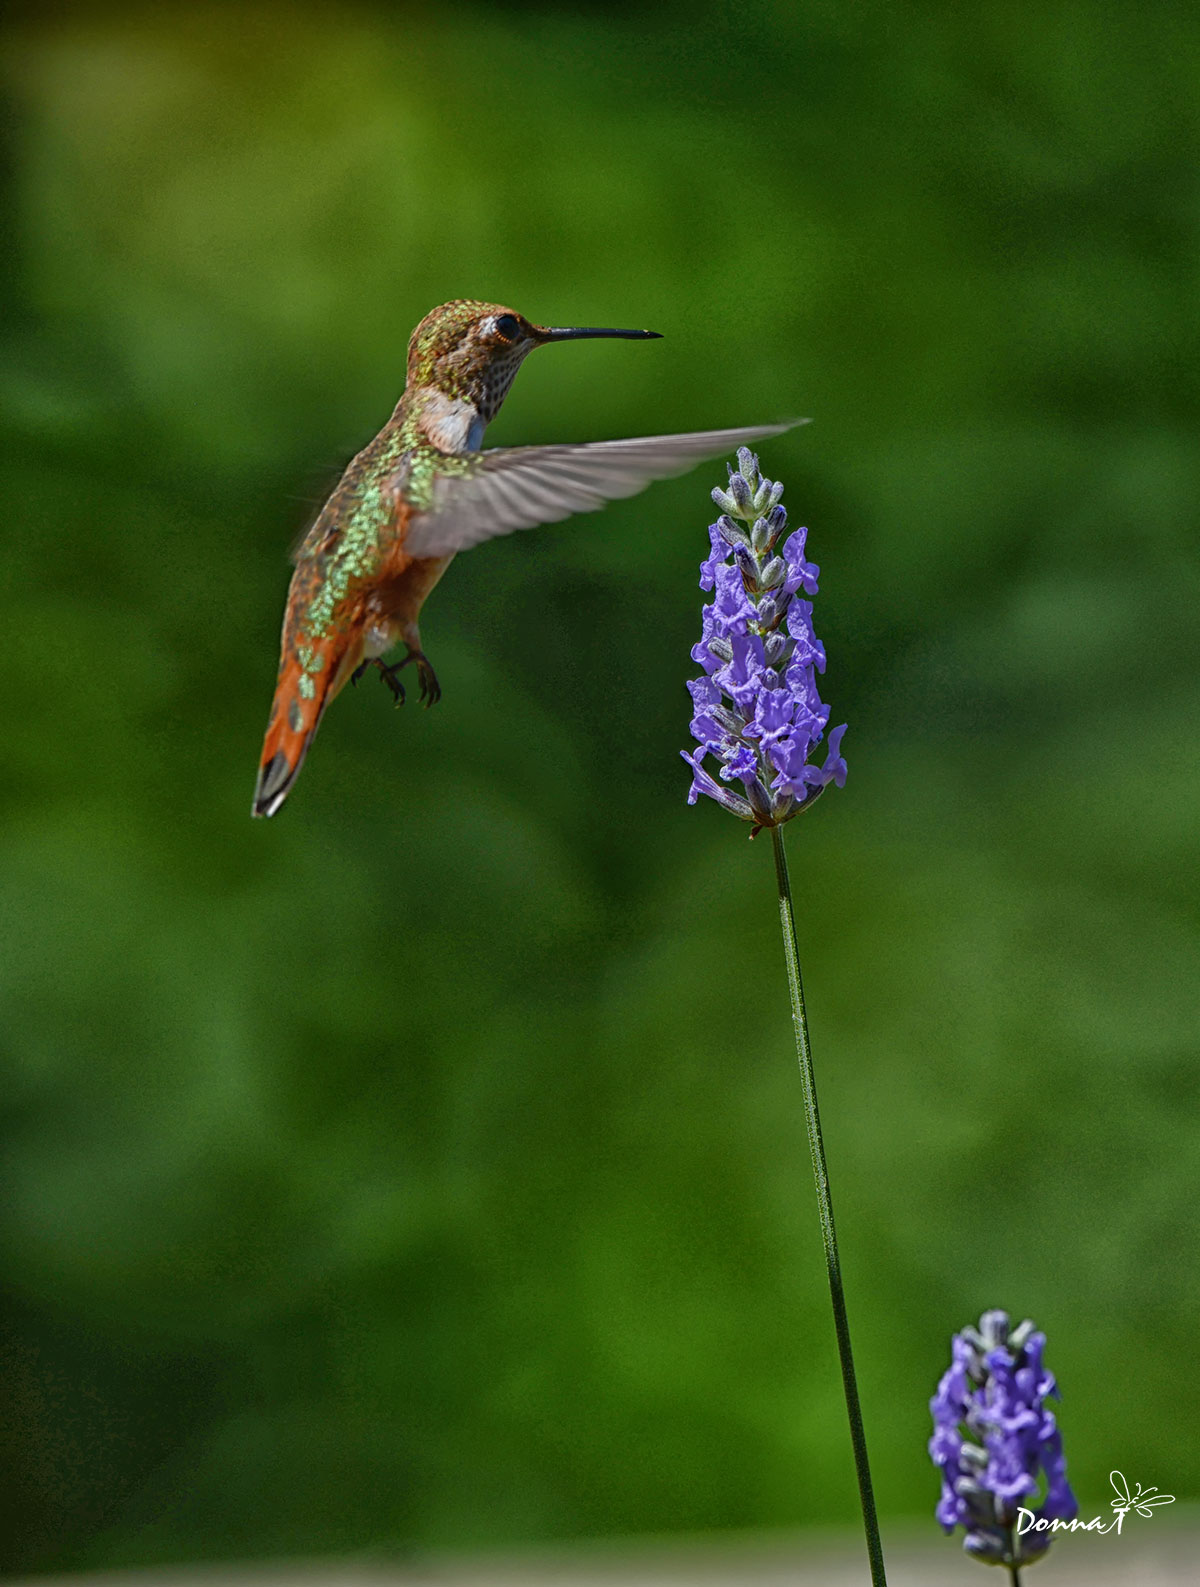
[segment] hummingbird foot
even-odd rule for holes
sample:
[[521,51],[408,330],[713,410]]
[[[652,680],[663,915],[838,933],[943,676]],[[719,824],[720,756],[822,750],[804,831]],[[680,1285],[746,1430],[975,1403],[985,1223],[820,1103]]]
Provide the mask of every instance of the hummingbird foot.
[[435,672],[424,652],[411,646],[404,658],[390,670],[398,671],[411,663],[416,665],[419,677],[420,697],[427,708],[440,701],[442,691]]
[[405,703],[406,693],[396,674],[406,662],[402,662],[390,667],[384,664],[380,658],[373,657],[362,662],[351,675],[351,683],[356,686],[360,678],[365,674],[369,667],[376,667],[392,694],[395,704],[399,706]]

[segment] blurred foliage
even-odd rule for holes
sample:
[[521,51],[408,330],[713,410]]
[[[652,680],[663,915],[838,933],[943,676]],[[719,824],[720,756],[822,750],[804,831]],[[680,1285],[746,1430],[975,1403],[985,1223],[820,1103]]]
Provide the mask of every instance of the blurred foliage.
[[395,712],[375,685],[337,702],[287,810],[269,825],[247,819],[293,535],[340,465],[392,409],[411,325],[452,295],[493,296],[545,321],[652,324],[661,344],[579,343],[531,359],[489,439],[500,444],[815,417],[763,453],[825,572],[817,613],[852,780],[789,831],[819,1076],[879,1498],[885,1518],[930,1513],[927,1404],[953,1329],[998,1304],[1047,1328],[1072,1472],[1087,1514],[1103,1506],[1111,1465],[1184,1496],[1200,1490],[1189,1364],[1200,1292],[1197,1235],[1198,556],[1200,16],[1190,4],[785,4],[441,7],[124,7],[9,22],[3,43],[10,104],[0,470],[7,507],[0,1035],[3,1044],[4,1530],[9,1565],[39,1568],[853,1521],[855,1501],[792,1053],[769,851],[716,809],[686,807],[687,678],[715,466],[569,525],[489,544],[457,562],[427,608],[423,632],[447,693],[436,712]]

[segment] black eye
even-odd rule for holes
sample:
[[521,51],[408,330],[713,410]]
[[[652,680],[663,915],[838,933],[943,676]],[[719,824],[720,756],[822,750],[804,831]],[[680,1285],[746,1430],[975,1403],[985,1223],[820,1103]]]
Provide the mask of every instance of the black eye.
[[511,341],[517,339],[520,334],[520,324],[517,318],[511,314],[504,314],[497,317],[495,324],[495,330],[503,339]]

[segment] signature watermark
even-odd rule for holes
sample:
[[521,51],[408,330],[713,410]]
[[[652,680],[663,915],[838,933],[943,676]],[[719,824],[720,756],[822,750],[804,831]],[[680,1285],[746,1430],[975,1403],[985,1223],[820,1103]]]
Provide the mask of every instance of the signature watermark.
[[1147,1519],[1151,1518],[1155,1507],[1175,1502],[1174,1496],[1160,1492],[1155,1486],[1145,1488],[1139,1482],[1132,1494],[1123,1473],[1116,1470],[1110,1472],[1110,1483],[1117,1497],[1111,1502],[1112,1518],[1107,1520],[1099,1514],[1086,1521],[1077,1517],[1069,1521],[1039,1517],[1025,1507],[1019,1507],[1016,1528],[1017,1537],[1030,1532],[1090,1532],[1103,1534],[1114,1531],[1120,1536],[1125,1518],[1131,1511]]

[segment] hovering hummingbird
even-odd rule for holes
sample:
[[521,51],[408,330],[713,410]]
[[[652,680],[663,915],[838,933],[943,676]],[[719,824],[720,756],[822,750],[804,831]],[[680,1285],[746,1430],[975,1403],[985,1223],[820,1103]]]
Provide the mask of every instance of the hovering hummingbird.
[[[599,442],[479,450],[486,426],[495,417],[525,356],[544,344],[587,338],[654,339],[656,331],[603,328],[546,328],[501,305],[459,299],[430,311],[409,340],[405,391],[385,427],[350,463],[295,554],[283,625],[281,659],[253,803],[253,815],[270,817],[279,809],[294,783],[326,707],[343,687],[374,665],[400,704],[405,692],[397,674],[411,663],[417,669],[421,697],[428,706],[440,699],[440,684],[422,648],[417,620],[424,602],[457,552],[497,535],[561,519],[635,493],[651,481],[685,472],[699,460],[787,429],[780,425]],[[390,667],[381,658],[402,641],[404,656]]]

